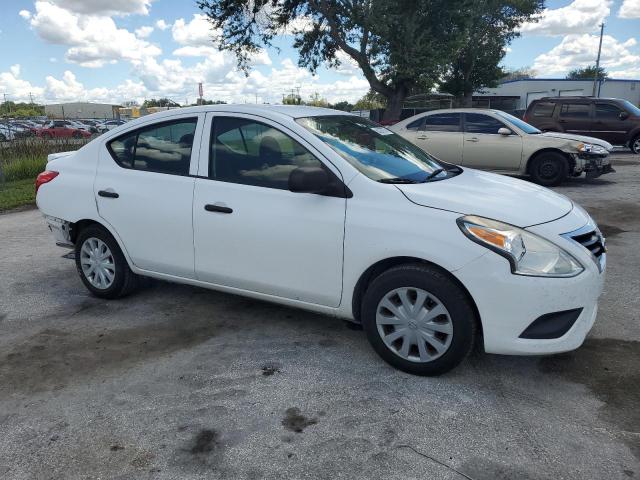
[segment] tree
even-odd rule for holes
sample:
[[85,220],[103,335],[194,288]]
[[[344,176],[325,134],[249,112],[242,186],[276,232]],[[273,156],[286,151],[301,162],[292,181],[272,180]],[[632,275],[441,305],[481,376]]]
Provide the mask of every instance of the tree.
[[212,100],[202,99],[198,98],[196,103],[191,104],[190,106],[207,105],[215,105],[224,104],[228,103],[226,101],[218,100]]
[[443,73],[452,56],[459,50],[467,11],[478,0],[378,0],[356,1],[332,0],[198,0],[197,4],[207,17],[212,27],[221,32],[212,39],[218,48],[235,54],[240,68],[247,72],[252,56],[265,46],[271,46],[273,39],[284,31],[294,32],[294,46],[299,52],[299,65],[315,72],[320,65],[338,66],[338,52],[343,52],[356,62],[373,91],[385,97],[387,106],[383,119],[387,121],[399,119],[405,97],[412,92],[429,90]]
[[354,109],[354,105],[350,103],[347,101],[341,101],[331,105],[331,108],[338,110],[345,111],[350,111]]
[[505,75],[499,80],[502,82],[516,80],[535,78],[537,72],[529,67],[522,67],[522,68],[505,71]]
[[506,52],[505,47],[520,34],[517,29],[524,21],[536,21],[536,16],[542,9],[544,1],[540,0],[478,0],[470,5],[467,12],[468,16],[463,24],[463,44],[449,65],[440,85],[440,90],[451,94],[462,100],[465,106],[471,106],[473,92],[486,87],[495,87],[506,74],[499,64]]
[[157,107],[179,107],[180,105],[174,101],[170,99],[166,98],[162,98],[158,99],[153,99],[145,100],[143,104],[142,103],[142,108]]
[[307,102],[306,103],[305,101],[306,105],[318,107],[328,107],[329,104],[326,99],[322,98],[318,92],[316,92],[309,98],[311,99]]
[[371,90],[355,103],[352,110],[369,110],[380,109],[385,108],[386,104],[386,98],[382,95]]
[[32,103],[7,101],[0,104],[0,116],[5,117],[12,117],[17,118],[41,116],[44,115],[44,106]]
[[566,78],[573,80],[592,80],[596,77],[596,73],[598,79],[604,79],[608,78],[608,74],[603,67],[598,67],[596,71],[596,65],[592,65],[582,68],[576,68],[572,70],[567,74]]

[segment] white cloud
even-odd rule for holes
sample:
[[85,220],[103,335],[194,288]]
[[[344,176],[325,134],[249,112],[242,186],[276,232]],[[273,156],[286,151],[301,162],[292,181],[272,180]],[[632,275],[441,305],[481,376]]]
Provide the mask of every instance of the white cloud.
[[[532,68],[541,75],[563,74],[576,67],[583,67],[594,64],[596,59],[599,41],[599,35],[582,34],[584,35],[569,35],[563,38],[560,44],[547,53],[538,56],[535,60]],[[601,65],[606,69],[611,71],[615,69],[622,70],[626,67],[635,66],[640,60],[640,56],[633,53],[632,48],[636,46],[636,40],[631,38],[624,42],[620,42],[612,36],[606,35],[603,38],[601,60]]]
[[149,37],[152,32],[154,31],[154,27],[150,26],[143,26],[136,29],[135,28],[135,33],[137,37],[141,38],[145,38]]
[[21,69],[20,65],[14,65],[10,67],[9,71],[4,72],[0,72],[0,91],[6,93],[9,99],[17,102],[28,101],[30,93],[38,97],[42,96],[43,89],[33,85],[28,81],[20,78]]
[[336,67],[332,69],[339,74],[347,76],[360,75],[361,71],[356,61],[342,50],[338,50],[336,53],[336,57],[340,64]]
[[19,16],[23,17],[22,18],[27,20],[31,18],[31,12],[27,10],[20,10],[19,12]]
[[171,24],[166,23],[165,20],[161,19],[155,22],[157,23],[155,24],[158,29],[163,31],[171,27]]
[[137,37],[126,29],[118,28],[112,18],[104,16],[90,16],[77,14],[53,4],[43,1],[36,1],[36,13],[30,20],[31,26],[41,38],[50,43],[70,46],[65,57],[67,61],[79,64],[86,67],[99,67],[107,63],[113,63],[119,60],[140,61],[144,58],[160,55],[161,51],[158,47]]
[[598,29],[600,24],[610,13],[610,7],[613,0],[575,0],[567,6],[555,9],[545,9],[538,18],[539,22],[529,22],[522,25],[519,31],[531,35],[559,36],[571,34],[589,33]]
[[629,19],[640,18],[640,0],[624,0],[619,11],[618,16],[621,18],[625,18]]
[[201,14],[194,14],[192,20],[187,23],[183,18],[177,19],[172,26],[172,34],[174,41],[181,45],[198,46],[212,46],[215,33],[205,16]]
[[148,15],[149,9],[152,0],[56,0],[48,0],[52,3],[56,4],[62,8],[75,13],[91,15],[118,15],[139,14]]

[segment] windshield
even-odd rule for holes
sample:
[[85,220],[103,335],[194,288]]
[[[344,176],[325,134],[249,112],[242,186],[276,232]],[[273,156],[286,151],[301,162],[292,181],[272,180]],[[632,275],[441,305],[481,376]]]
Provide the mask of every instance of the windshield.
[[495,113],[501,117],[505,119],[527,134],[540,134],[541,132],[539,129],[512,115],[502,111],[496,111]]
[[409,183],[445,178],[453,171],[444,169],[443,165],[420,149],[395,133],[367,119],[351,115],[332,115],[299,118],[295,120],[327,144],[341,156],[362,173],[373,180]]
[[631,114],[635,116],[640,116],[640,108],[637,107],[630,102],[624,99],[623,103],[626,110]]

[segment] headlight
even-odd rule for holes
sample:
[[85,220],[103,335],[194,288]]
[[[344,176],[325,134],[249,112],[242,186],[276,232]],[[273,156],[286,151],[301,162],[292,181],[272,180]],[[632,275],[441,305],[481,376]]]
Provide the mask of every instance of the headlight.
[[527,231],[511,225],[477,216],[466,216],[458,218],[457,223],[464,234],[473,241],[492,250],[508,259],[511,265],[512,273],[521,275],[551,277],[574,277],[584,270],[583,266],[570,254],[556,245],[538,236]]
[[607,149],[599,145],[590,144],[582,143],[578,143],[577,150],[581,153],[605,154],[609,153]]

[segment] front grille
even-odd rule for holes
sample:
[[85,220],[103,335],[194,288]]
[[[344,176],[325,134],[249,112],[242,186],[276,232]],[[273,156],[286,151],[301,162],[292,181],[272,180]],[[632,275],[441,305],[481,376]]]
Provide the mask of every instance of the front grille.
[[579,243],[586,248],[597,258],[599,258],[606,251],[604,238],[599,230],[593,230],[586,233],[573,236],[571,238],[575,241]]

